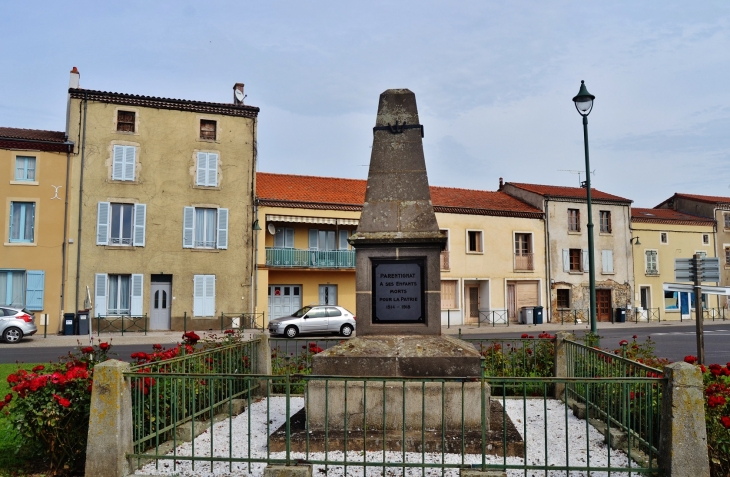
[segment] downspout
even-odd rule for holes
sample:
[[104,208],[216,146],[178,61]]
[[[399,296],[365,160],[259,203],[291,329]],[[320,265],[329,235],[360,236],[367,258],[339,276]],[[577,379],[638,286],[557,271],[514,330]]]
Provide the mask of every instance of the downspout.
[[66,272],[68,238],[68,221],[69,199],[69,189],[71,162],[71,153],[75,144],[67,139],[67,162],[66,175],[65,192],[64,215],[64,225],[62,251],[62,263],[61,286],[60,304],[61,314],[59,321],[59,331],[61,328],[62,318],[65,311],[65,294]]
[[547,257],[545,265],[546,269],[546,289],[547,307],[545,307],[548,311],[549,322],[552,322],[552,299],[551,290],[550,261],[549,217],[548,200],[544,200],[545,226],[545,234],[546,256]]
[[[715,257],[720,257],[723,256],[719,253],[717,241],[716,237],[719,229],[718,224],[720,222],[717,216],[717,212],[718,208],[716,206],[713,211],[713,218],[715,218],[713,226],[713,235],[712,233],[713,241],[713,248],[715,252]],[[720,267],[720,281],[716,283],[718,286],[722,286],[723,279],[722,274],[724,267]],[[720,295],[717,295],[718,312],[721,307],[720,304]],[[726,296],[726,304],[729,302]],[[709,299],[708,304],[709,306]]]
[[[258,270],[257,266],[258,252],[258,231],[253,229],[253,223],[258,222],[258,211],[256,195],[257,150],[257,145],[256,128],[257,118],[254,118],[252,124],[252,178],[251,182],[252,186],[251,196],[253,208],[254,221],[251,225],[251,229],[254,236],[254,247],[252,261],[252,287],[251,308],[252,314],[257,312],[257,302]],[[264,320],[262,320],[262,326],[265,326]]]
[[78,223],[77,248],[77,258],[75,284],[76,293],[75,302],[75,310],[79,310],[79,294],[80,272],[81,255],[82,235],[82,219],[83,197],[85,154],[86,130],[88,98],[88,93],[84,93],[83,121],[81,145],[80,179],[79,186],[79,200]]

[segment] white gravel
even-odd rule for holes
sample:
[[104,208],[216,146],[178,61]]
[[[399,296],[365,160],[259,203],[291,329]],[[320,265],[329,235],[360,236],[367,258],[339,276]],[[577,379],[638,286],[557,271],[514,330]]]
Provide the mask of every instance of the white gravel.
[[[549,465],[564,465],[567,444],[570,451],[570,465],[586,466],[590,454],[590,465],[603,466],[608,464],[609,449],[603,442],[603,436],[591,426],[589,430],[590,453],[586,449],[586,421],[575,418],[572,413],[568,413],[568,439],[566,444],[566,420],[564,403],[556,400],[547,400],[547,420],[544,415],[543,399],[526,400],[526,418],[527,465],[542,465],[544,461],[545,445],[545,421],[547,424]],[[196,461],[194,471],[190,461],[178,460],[173,469],[173,461],[160,460],[157,469],[153,462],[136,471],[138,475],[171,475],[204,477],[219,476],[263,476],[264,464],[251,464],[243,463],[233,463],[229,470],[229,463],[221,462],[214,463],[212,470],[210,463]],[[251,457],[266,458],[266,433],[267,399],[251,404]],[[233,431],[233,457],[242,457],[248,454],[248,428],[249,410],[233,419],[231,427]],[[214,441],[213,456],[229,457],[229,421],[225,420],[214,425]],[[285,422],[285,397],[274,397],[269,400],[270,416],[269,432],[272,433]],[[525,404],[521,399],[506,399],[506,411],[524,438]],[[511,470],[506,473],[510,476],[585,476],[588,472],[536,471]],[[195,455],[203,457],[211,455],[210,432],[206,431],[195,439]],[[314,466],[314,476],[345,476],[342,466],[329,466],[325,475],[324,466]],[[629,461],[625,453],[611,449],[610,460],[611,466],[627,466]],[[297,413],[305,405],[302,397],[291,398],[290,415]],[[308,457],[303,453],[292,453],[292,459],[304,459],[313,460],[324,459],[324,453],[310,453]],[[402,452],[386,452],[386,462],[396,463],[402,461]],[[465,464],[481,464],[481,455],[469,454],[462,457]],[[192,443],[186,443],[177,447],[177,455],[192,455]],[[362,462],[362,452],[350,451],[346,454],[348,462]],[[446,454],[444,460],[448,463],[462,463],[461,454]],[[382,452],[368,452],[367,462],[382,462]],[[363,476],[363,468],[348,466],[346,476]],[[421,462],[422,455],[418,453],[406,453],[406,462]],[[368,467],[365,475],[382,476],[382,467]],[[426,462],[439,464],[442,454],[426,454]],[[329,460],[343,460],[342,451],[330,451],[328,455]],[[387,468],[386,476],[402,476],[401,468]],[[405,476],[421,476],[421,468],[406,469]],[[487,463],[503,463],[503,457],[487,456]],[[507,464],[523,464],[523,458],[507,457]],[[441,476],[441,469],[432,468],[426,470],[426,475]],[[456,469],[447,469],[444,475],[458,477],[460,472]],[[285,458],[285,453],[271,453],[272,458]],[[608,472],[591,472],[591,476],[604,476]],[[613,477],[628,474],[612,472]]]

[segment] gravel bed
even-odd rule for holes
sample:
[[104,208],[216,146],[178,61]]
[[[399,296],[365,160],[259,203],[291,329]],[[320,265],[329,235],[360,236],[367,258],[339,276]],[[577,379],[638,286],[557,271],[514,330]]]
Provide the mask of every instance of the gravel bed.
[[[603,437],[594,427],[589,427],[589,444],[585,443],[586,421],[575,418],[570,411],[567,418],[568,438],[566,443],[566,421],[564,404],[556,400],[546,400],[547,420],[542,399],[506,399],[506,411],[523,437],[526,429],[527,455],[527,465],[542,465],[544,461],[545,445],[545,421],[547,426],[549,465],[564,465],[567,444],[570,451],[570,464],[578,466],[587,465],[590,454],[590,465],[603,466],[609,463],[609,450],[603,441]],[[191,461],[178,460],[173,470],[173,460],[165,461],[161,460],[156,468],[153,462],[138,470],[136,475],[169,475],[205,477],[220,476],[263,476],[264,464],[251,464],[243,463],[233,463],[229,470],[229,463],[221,462],[213,463],[197,462],[193,471]],[[266,433],[267,399],[251,404],[251,457],[266,458]],[[233,440],[233,456],[246,456],[248,451],[248,429],[249,409],[232,420]],[[227,458],[229,451],[229,421],[225,420],[214,425],[214,442],[213,455]],[[272,433],[285,422],[285,397],[271,397],[268,403],[270,415],[269,432]],[[195,438],[195,456],[211,456],[210,430]],[[314,466],[314,476],[345,476],[343,466],[330,466],[325,473],[324,466]],[[628,466],[629,459],[622,451],[610,450],[610,466]],[[510,476],[546,476],[545,471],[523,471],[511,470],[506,473]],[[290,416],[299,411],[305,405],[302,397],[291,398]],[[548,471],[547,476],[587,476],[587,472]],[[402,452],[385,452],[386,462],[397,463],[402,462]],[[347,459],[355,464],[363,461],[362,452],[348,450]],[[177,455],[192,455],[192,443],[185,443],[177,447]],[[481,455],[469,454],[462,457],[465,464],[481,464]],[[346,476],[363,476],[363,467],[348,466]],[[446,454],[443,462],[461,464],[462,456],[458,454]],[[382,462],[383,454],[371,452],[367,454],[367,462]],[[421,462],[421,453],[406,453],[406,462]],[[426,463],[441,463],[441,454],[426,454]],[[368,467],[365,475],[382,476],[382,467]],[[329,460],[343,460],[342,451],[332,451],[328,453]],[[387,468],[386,476],[403,476],[400,468]],[[406,469],[405,476],[422,476],[420,468]],[[487,463],[503,463],[503,457],[487,456]],[[523,458],[507,457],[507,464],[523,464]],[[441,476],[441,469],[429,468],[424,475]],[[459,477],[459,469],[447,469],[443,475]],[[309,453],[309,460],[324,459],[324,453]],[[304,453],[292,453],[293,460],[306,458]],[[285,458],[285,453],[271,453],[272,458]],[[604,476],[607,472],[590,472],[593,477]],[[613,476],[629,475],[625,473],[612,472]]]

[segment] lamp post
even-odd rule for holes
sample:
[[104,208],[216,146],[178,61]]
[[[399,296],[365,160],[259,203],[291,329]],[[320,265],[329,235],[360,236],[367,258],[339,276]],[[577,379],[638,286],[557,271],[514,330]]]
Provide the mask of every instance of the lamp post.
[[588,92],[583,81],[581,81],[581,85],[578,93],[573,99],[576,108],[583,119],[584,145],[585,151],[586,175],[585,185],[587,192],[587,205],[588,221],[587,225],[588,237],[589,273],[590,305],[590,319],[591,333],[595,334],[597,332],[596,321],[596,295],[594,257],[594,243],[592,211],[590,173],[588,138],[588,132],[587,128],[588,122],[587,118],[592,109],[595,96]]

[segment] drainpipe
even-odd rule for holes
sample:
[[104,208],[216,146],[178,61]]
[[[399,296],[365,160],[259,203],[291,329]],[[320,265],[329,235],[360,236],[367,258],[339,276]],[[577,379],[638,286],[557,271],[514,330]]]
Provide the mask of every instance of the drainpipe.
[[84,93],[83,121],[81,145],[80,181],[79,184],[79,200],[78,223],[77,248],[77,258],[75,284],[76,293],[75,302],[75,311],[79,310],[79,294],[80,272],[81,255],[82,235],[82,220],[83,198],[83,184],[85,157],[86,129],[87,117],[88,93]]
[[63,233],[62,256],[61,292],[60,297],[60,305],[61,313],[59,323],[59,330],[60,332],[62,322],[63,314],[65,310],[65,294],[66,272],[68,237],[68,222],[69,200],[69,188],[71,164],[71,153],[75,144],[67,139],[67,161],[66,176],[65,191],[64,214],[64,228]]
[[[257,147],[256,126],[257,120],[255,117],[252,122],[252,180],[251,182],[252,186],[251,197],[253,206],[254,218],[254,224],[258,219],[258,211],[256,195],[256,183],[257,161]],[[258,253],[258,232],[251,227],[252,232],[254,235],[254,247],[252,261],[252,286],[251,309],[252,313],[256,313],[257,309],[257,299],[258,271],[257,267]],[[262,326],[266,324],[262,320]]]
[[546,298],[547,304],[548,316],[550,322],[552,322],[552,303],[551,286],[550,263],[550,252],[549,215],[548,200],[544,200],[545,226],[545,234],[546,256],[546,287],[547,293]]

